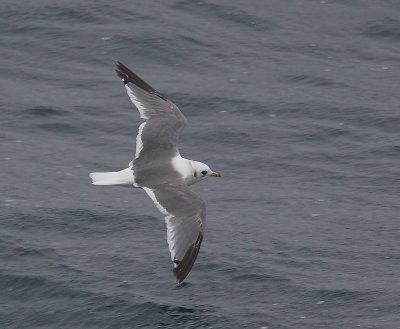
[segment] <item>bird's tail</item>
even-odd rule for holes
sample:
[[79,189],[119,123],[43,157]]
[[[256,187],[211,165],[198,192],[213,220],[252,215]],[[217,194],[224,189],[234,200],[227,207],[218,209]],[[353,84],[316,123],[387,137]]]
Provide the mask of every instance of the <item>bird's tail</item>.
[[133,171],[129,168],[116,172],[94,172],[89,175],[92,180],[92,185],[97,185],[110,186],[108,185],[128,186],[133,187],[134,179]]

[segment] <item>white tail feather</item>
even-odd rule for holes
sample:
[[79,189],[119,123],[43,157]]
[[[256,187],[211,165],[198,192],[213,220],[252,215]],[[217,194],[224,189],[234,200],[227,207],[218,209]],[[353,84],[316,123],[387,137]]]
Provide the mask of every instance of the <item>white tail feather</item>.
[[89,175],[92,180],[92,185],[101,185],[105,186],[110,185],[129,186],[133,186],[134,180],[133,171],[129,168],[116,172],[94,172]]

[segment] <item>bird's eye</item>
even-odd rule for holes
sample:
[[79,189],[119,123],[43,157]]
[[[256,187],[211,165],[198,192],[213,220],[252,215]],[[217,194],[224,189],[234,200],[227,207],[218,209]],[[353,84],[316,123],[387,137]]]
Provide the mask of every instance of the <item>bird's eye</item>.
[[202,171],[201,173],[202,175],[206,175],[207,173],[207,171]]

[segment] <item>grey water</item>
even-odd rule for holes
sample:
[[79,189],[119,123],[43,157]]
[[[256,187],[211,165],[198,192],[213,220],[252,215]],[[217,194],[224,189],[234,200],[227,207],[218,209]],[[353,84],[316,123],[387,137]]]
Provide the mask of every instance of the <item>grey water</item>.
[[[1,0],[0,11],[0,328],[334,328],[400,328],[400,136],[400,1],[359,0],[237,1],[217,0],[188,1]],[[203,180],[192,188],[207,202],[207,229],[199,257],[185,283],[179,286],[174,283],[163,218],[147,195],[139,189],[92,187],[88,175],[91,171],[111,171],[126,168],[134,154],[135,138],[140,120],[112,66],[115,59],[132,68],[159,92],[174,101],[189,120],[179,142],[182,156],[207,163],[224,178]]]

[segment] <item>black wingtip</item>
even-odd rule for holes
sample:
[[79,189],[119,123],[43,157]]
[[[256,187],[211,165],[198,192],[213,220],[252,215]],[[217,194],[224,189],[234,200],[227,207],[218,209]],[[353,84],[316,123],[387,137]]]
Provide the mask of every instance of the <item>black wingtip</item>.
[[183,282],[183,281],[187,276],[191,270],[198,255],[203,237],[203,236],[202,232],[200,232],[195,243],[193,243],[189,249],[186,252],[183,258],[173,270],[173,274],[178,285],[179,284]]
[[114,60],[115,70],[117,74],[122,80],[124,84],[126,84],[131,83],[144,90],[152,94],[156,95],[164,100],[167,100],[161,95],[160,95],[157,91],[141,78],[126,66],[119,61],[117,59],[115,62]]
[[132,77],[132,75],[136,76],[132,71],[127,68],[127,67],[117,60],[115,61],[114,62],[115,70],[117,74],[122,80],[124,84],[126,84],[130,82],[134,83],[132,79],[132,81],[129,81],[129,73]]

